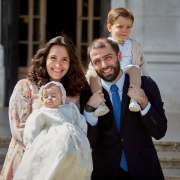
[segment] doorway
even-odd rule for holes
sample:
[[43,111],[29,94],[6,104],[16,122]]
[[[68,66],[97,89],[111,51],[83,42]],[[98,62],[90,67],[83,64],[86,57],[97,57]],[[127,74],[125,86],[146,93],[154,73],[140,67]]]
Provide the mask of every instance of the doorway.
[[72,39],[75,44],[76,44],[76,0],[65,0],[61,1],[57,0],[55,1],[47,1],[47,9],[46,28],[46,40],[50,40],[49,39],[59,35],[65,34]]
[[56,0],[52,1],[48,0],[20,0],[19,13],[19,37],[18,46],[19,50],[18,73],[18,79],[25,77],[27,71],[27,67],[31,64],[31,60],[37,49],[50,39],[56,36],[65,34],[73,41],[77,48],[77,53],[84,66],[88,65],[87,64],[87,58],[86,53],[88,44],[95,38],[100,36],[101,26],[100,28],[101,14],[101,0],[95,2],[95,0],[61,0],[63,1]]

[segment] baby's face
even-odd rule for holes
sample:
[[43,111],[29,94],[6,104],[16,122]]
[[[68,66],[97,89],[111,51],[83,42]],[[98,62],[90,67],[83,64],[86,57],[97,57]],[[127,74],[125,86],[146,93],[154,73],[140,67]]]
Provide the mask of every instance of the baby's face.
[[62,104],[62,93],[59,87],[55,86],[50,86],[52,87],[48,87],[43,90],[42,99],[43,105],[49,108],[56,108],[60,105]]

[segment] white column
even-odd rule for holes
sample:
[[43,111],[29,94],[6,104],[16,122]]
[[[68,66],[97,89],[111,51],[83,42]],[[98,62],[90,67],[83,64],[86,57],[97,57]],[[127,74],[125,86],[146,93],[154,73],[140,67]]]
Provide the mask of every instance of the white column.
[[132,37],[135,39],[143,46],[144,42],[144,0],[129,0],[127,5],[128,5],[127,7],[131,10],[133,14],[135,19],[134,22],[132,34]]
[[111,8],[124,7],[126,7],[127,1],[128,0],[111,0]]

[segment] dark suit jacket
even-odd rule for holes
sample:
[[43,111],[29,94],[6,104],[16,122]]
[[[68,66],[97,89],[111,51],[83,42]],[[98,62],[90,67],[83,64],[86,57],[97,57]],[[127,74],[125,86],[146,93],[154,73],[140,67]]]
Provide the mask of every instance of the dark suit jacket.
[[129,173],[136,179],[141,179],[153,177],[149,179],[157,179],[159,180],[164,179],[160,165],[155,148],[152,141],[152,136],[156,139],[160,139],[165,135],[167,127],[167,120],[164,113],[163,104],[158,87],[153,80],[149,77],[142,77],[142,86],[151,104],[151,108],[145,116],[141,116],[140,112],[130,112],[128,108],[130,99],[127,95],[129,84],[129,79],[126,74],[123,90],[122,105],[122,114],[121,121],[120,134],[116,129],[114,123],[112,111],[112,105],[108,94],[104,89],[105,100],[106,98],[106,103],[110,109],[110,112],[104,116],[99,117],[97,125],[93,127],[89,126],[88,132],[88,136],[92,147],[93,157],[93,165],[94,167],[92,179],[98,179],[102,176],[109,177],[113,177],[117,172],[119,170],[120,154],[122,147],[124,149],[128,165]]

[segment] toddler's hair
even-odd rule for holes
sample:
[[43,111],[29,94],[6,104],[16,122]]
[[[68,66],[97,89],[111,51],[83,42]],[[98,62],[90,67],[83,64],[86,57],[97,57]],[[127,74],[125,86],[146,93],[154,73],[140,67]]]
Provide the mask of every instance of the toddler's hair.
[[125,8],[113,8],[115,9],[111,9],[108,14],[107,19],[107,24],[113,25],[116,20],[121,16],[127,18],[129,18],[132,22],[133,25],[134,21],[134,16],[131,11]]

